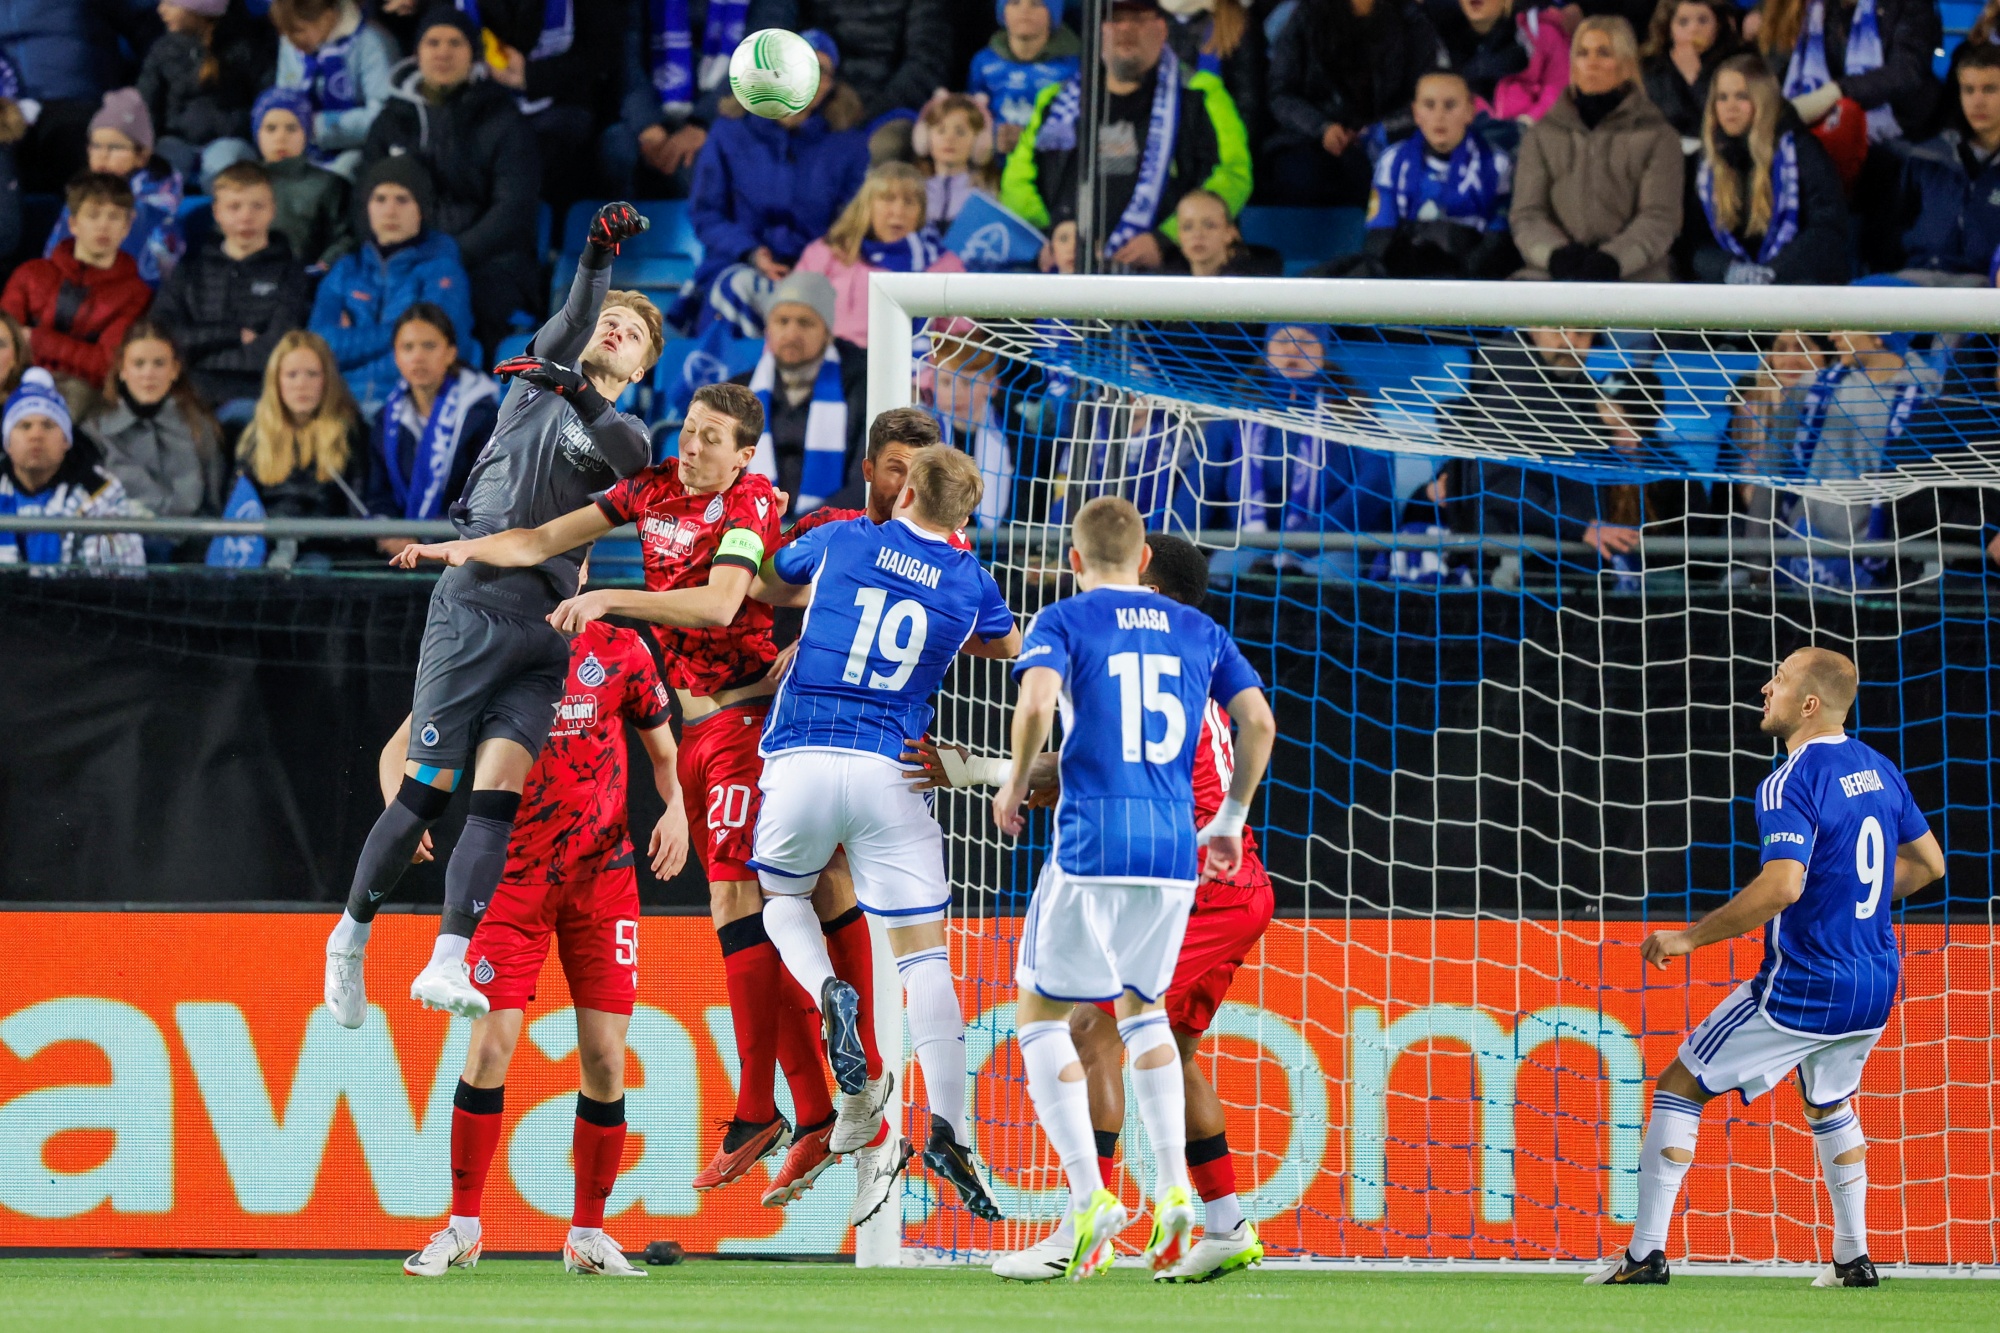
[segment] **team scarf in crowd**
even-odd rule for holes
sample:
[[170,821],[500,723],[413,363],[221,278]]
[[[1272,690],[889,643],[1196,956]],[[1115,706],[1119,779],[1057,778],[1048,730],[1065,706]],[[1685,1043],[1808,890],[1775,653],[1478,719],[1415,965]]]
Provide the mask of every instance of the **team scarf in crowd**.
[[[241,568],[261,568],[266,562],[268,554],[266,541],[261,535],[220,535],[212,539],[206,553],[205,564],[214,567]],[[263,520],[268,516],[256,485],[248,473],[238,473],[223,509],[223,518],[234,520]]]
[[[1809,470],[1826,425],[1826,418],[1838,389],[1854,368],[1843,365],[1835,365],[1822,370],[1808,389],[1793,444],[1794,460],[1802,472]],[[1897,388],[1882,436],[1878,458],[1886,457],[1888,450],[1902,435],[1916,406],[1925,394],[1924,385],[1914,382]]]
[[862,262],[874,269],[906,273],[920,273],[928,270],[940,257],[943,249],[927,227],[898,241],[888,242],[877,240],[871,232],[863,237],[859,246],[859,256]]
[[301,52],[304,87],[317,111],[335,113],[361,108],[365,103],[350,63],[365,28],[364,23],[347,35],[327,41],[314,52]]
[[[575,0],[544,0],[543,24],[536,45],[527,55],[528,60],[548,59],[567,53],[574,44]],[[484,26],[478,0],[456,0],[455,7],[476,25]]]
[[702,51],[698,69],[694,60],[688,0],[651,0],[648,30],[651,81],[666,115],[677,117],[687,116],[698,96],[720,85],[726,77],[731,55],[746,33],[749,0],[709,0],[703,27]]
[[[840,357],[836,346],[830,341],[814,379],[806,423],[804,460],[792,512],[799,516],[819,507],[844,485],[848,426],[848,407],[843,389]],[[757,444],[749,470],[775,480],[778,474],[774,440],[771,427],[777,372],[775,359],[767,345],[753,371],[749,386],[764,410],[765,428]]]
[[1502,213],[1501,202],[1506,185],[1507,159],[1476,134],[1468,133],[1449,157],[1441,180],[1431,172],[1429,146],[1420,134],[1413,135],[1389,150],[1377,170],[1376,190],[1398,223],[1426,220],[1418,216],[1426,202],[1435,203],[1442,220],[1485,230]]
[[[392,492],[401,508],[401,518],[426,520],[443,516],[444,494],[471,407],[498,394],[491,379],[462,368],[441,389],[426,420],[418,416],[407,382],[399,379],[381,412],[382,457]],[[404,476],[399,435],[405,429],[418,440],[410,475]]]
[[[1827,84],[1832,79],[1825,48],[1825,0],[1811,0],[1806,21],[1788,65],[1782,92],[1789,100]],[[1844,59],[1845,74],[1851,76],[1874,71],[1884,64],[1884,50],[1875,0],[1858,0],[1850,24]],[[1887,102],[1866,112],[1869,142],[1876,143],[1902,137],[1902,130]]]
[[[1154,227],[1174,154],[1178,123],[1181,65],[1170,46],[1162,50],[1150,112],[1147,135],[1133,192],[1124,212],[1104,243],[1104,253],[1108,258],[1133,239]],[[1075,150],[1081,98],[1081,81],[1072,80],[1052,99],[1036,136],[1036,149],[1050,151]]]
[[[1800,188],[1797,144],[1794,133],[1786,132],[1777,139],[1772,164],[1773,208],[1755,263],[1768,267],[1796,236],[1799,228]],[[1738,261],[1749,262],[1753,259],[1733,232],[1718,221],[1714,195],[1714,174],[1711,162],[1704,156],[1697,173],[1696,189],[1711,231],[1718,244]]]
[[[0,519],[17,515],[42,515],[54,508],[59,511],[63,482],[53,481],[40,492],[32,494],[22,494],[10,479],[8,484],[0,487]],[[13,533],[0,532],[0,540],[9,540],[16,548],[20,560],[29,564],[44,565],[61,563],[64,534],[55,532]]]

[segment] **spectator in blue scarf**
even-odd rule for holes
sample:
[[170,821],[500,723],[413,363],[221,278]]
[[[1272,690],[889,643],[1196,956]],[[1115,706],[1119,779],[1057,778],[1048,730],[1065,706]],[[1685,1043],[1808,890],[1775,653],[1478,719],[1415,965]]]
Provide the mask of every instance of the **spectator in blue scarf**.
[[1699,206],[1684,223],[1695,239],[1692,262],[1697,280],[1738,284],[1845,284],[1850,278],[1847,202],[1834,164],[1816,137],[1802,126],[1759,56],[1741,54],[1721,63],[1712,78],[1702,125],[1702,151],[1694,182]]

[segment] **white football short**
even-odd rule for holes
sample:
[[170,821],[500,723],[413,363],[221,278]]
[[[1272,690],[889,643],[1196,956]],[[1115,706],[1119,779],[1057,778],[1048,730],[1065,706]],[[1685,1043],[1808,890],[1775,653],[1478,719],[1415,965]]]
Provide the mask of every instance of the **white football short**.
[[1742,983],[1684,1041],[1678,1053],[1679,1061],[1712,1096],[1735,1091],[1746,1104],[1777,1087],[1796,1068],[1801,1076],[1804,1100],[1818,1109],[1837,1105],[1859,1090],[1865,1061],[1882,1034],[1877,1030],[1831,1037],[1798,1033],[1774,1025],[1762,1012],[1750,981]]
[[880,754],[817,749],[784,751],[766,760],[760,782],[762,798],[750,864],[767,893],[794,895],[810,893],[837,847],[845,848],[858,902],[866,912],[890,919],[891,926],[942,920],[952,898],[944,863],[942,831],[933,814],[929,795],[913,790],[898,762]]
[[1052,1000],[1085,1002],[1113,1000],[1129,988],[1149,1003],[1161,999],[1169,986],[1181,948],[1194,895],[1194,886],[1073,880],[1063,872],[1052,854],[1044,865],[1027,912],[1020,941],[1016,977],[1018,984]]

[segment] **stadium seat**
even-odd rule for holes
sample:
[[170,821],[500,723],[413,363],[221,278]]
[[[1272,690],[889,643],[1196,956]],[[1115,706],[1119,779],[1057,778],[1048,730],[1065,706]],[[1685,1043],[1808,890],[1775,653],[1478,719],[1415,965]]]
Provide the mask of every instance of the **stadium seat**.
[[553,228],[553,213],[549,204],[545,201],[538,203],[536,217],[536,254],[546,261],[550,254]]
[[1245,207],[1237,220],[1240,232],[1248,243],[1272,246],[1284,257],[1286,276],[1294,276],[1338,256],[1356,253],[1361,249],[1365,230],[1365,210],[1358,208]]
[[679,338],[669,340],[664,348],[653,377],[654,407],[658,419],[679,422],[683,405],[696,387],[728,379],[753,369],[762,352],[761,340],[737,338],[728,340],[718,357],[701,339]]
[[[693,231],[686,200],[645,202],[637,207],[652,223],[648,230],[623,244],[614,271],[615,285],[656,293],[676,293],[692,276],[702,257],[702,248]],[[591,221],[603,201],[583,200],[572,206],[565,221],[563,251],[557,256],[551,291],[552,304],[561,302],[575,272],[575,259],[585,241]]]

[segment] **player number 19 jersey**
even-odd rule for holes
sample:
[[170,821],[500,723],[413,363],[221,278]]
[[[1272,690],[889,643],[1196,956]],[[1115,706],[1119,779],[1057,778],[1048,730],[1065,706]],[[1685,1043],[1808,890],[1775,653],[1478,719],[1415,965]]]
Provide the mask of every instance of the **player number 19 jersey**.
[[1761,861],[1789,859],[1806,865],[1801,897],[1766,924],[1765,956],[1754,985],[1767,1018],[1782,1028],[1815,1035],[1839,1035],[1879,1029],[1886,1023],[1900,979],[1900,963],[1891,921],[1897,848],[1922,838],[1929,829],[1901,774],[1886,758],[1856,739],[1841,734],[1811,738],[1790,754],[1758,788],[1756,799]]
[[812,583],[814,591],[795,659],[770,713],[761,749],[766,756],[793,749],[835,749],[875,753],[897,760],[907,739],[925,734],[933,714],[932,698],[967,637],[1002,638],[1014,629],[1014,620],[997,585],[974,555],[900,517],[880,526],[860,518],[815,528],[788,542],[771,557],[775,571],[790,584]]
[[1243,690],[1260,687],[1260,680],[1223,629],[1208,616],[1145,588],[1106,586],[1073,596],[1045,608],[1030,626],[1014,674],[1044,666],[1062,675],[1061,798],[1057,808],[1055,857],[1060,868],[1072,878],[1193,885],[1198,876],[1192,798],[1195,747],[1208,700],[1225,705]]

